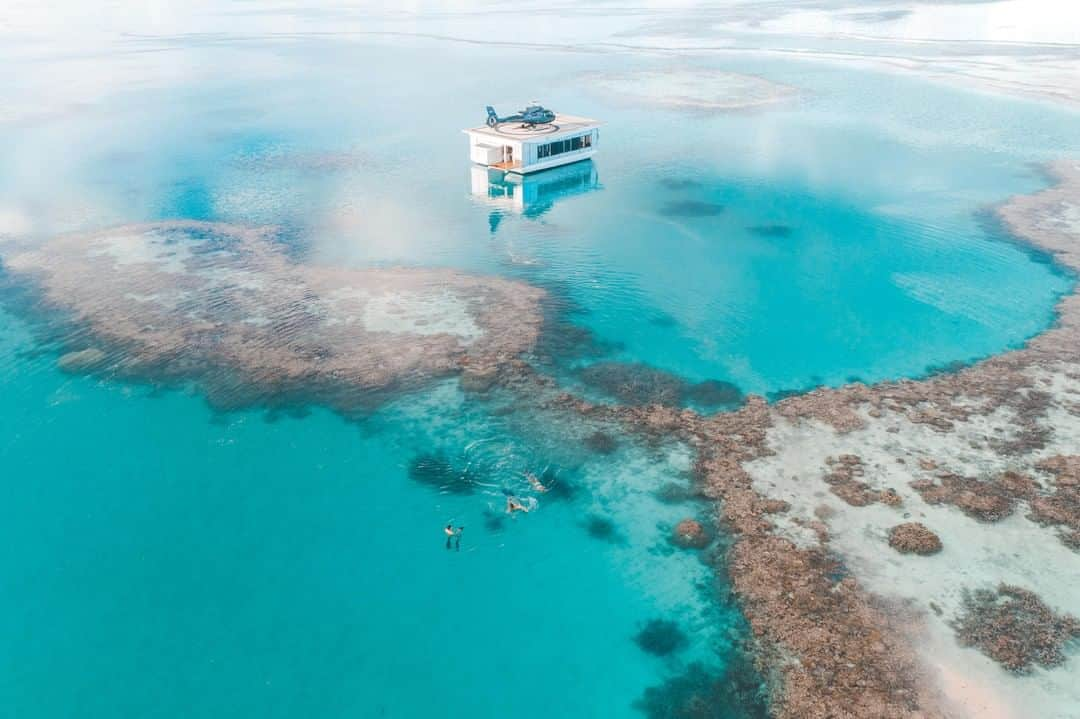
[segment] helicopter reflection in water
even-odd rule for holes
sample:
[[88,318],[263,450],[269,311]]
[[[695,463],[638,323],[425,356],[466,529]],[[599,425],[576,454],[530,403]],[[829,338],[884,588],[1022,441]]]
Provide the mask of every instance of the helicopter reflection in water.
[[560,200],[586,193],[600,188],[596,167],[590,159],[580,162],[526,175],[511,173],[480,166],[473,166],[470,171],[471,191],[473,197],[492,207],[489,217],[490,232],[495,232],[503,216],[515,214],[532,219],[539,218],[550,210]]

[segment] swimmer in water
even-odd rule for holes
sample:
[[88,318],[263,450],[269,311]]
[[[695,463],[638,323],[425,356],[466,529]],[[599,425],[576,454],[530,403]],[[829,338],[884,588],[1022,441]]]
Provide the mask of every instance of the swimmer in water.
[[536,491],[543,493],[549,492],[549,487],[545,486],[535,475],[529,472],[525,472],[524,476]]
[[527,513],[529,512],[529,508],[522,504],[515,498],[511,496],[507,496],[506,512],[509,514],[520,511]]
[[452,540],[456,540],[455,547],[460,550],[461,537],[464,527],[460,526],[455,529],[452,524],[448,524],[444,529],[444,533],[447,537],[446,544],[446,548],[450,550]]

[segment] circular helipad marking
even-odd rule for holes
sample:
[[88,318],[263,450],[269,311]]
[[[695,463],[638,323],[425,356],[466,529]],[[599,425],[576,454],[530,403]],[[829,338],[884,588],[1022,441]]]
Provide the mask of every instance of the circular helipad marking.
[[492,128],[497,132],[502,135],[513,137],[518,137],[550,134],[556,132],[560,129],[560,125],[553,123],[549,123],[533,125],[523,125],[518,122],[511,122],[507,123],[498,123]]

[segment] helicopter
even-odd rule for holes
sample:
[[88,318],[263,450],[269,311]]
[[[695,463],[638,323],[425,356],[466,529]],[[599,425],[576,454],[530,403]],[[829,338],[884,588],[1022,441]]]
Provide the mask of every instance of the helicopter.
[[499,117],[492,106],[486,106],[487,116],[486,124],[494,129],[499,123],[520,122],[522,127],[551,123],[556,117],[555,112],[538,105],[530,105],[516,114],[505,117]]

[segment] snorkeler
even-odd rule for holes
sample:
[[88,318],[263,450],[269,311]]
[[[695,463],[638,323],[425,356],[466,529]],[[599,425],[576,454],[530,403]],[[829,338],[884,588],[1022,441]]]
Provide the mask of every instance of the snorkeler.
[[515,497],[507,495],[506,513],[511,514],[520,511],[527,513],[530,511],[528,507],[519,502]]
[[549,487],[545,486],[535,475],[529,472],[525,472],[524,476],[535,490],[542,493],[549,491]]
[[447,537],[446,544],[446,548],[450,550],[452,540],[456,540],[456,548],[460,550],[461,537],[464,527],[460,526],[455,529],[451,523],[444,528],[444,533]]

